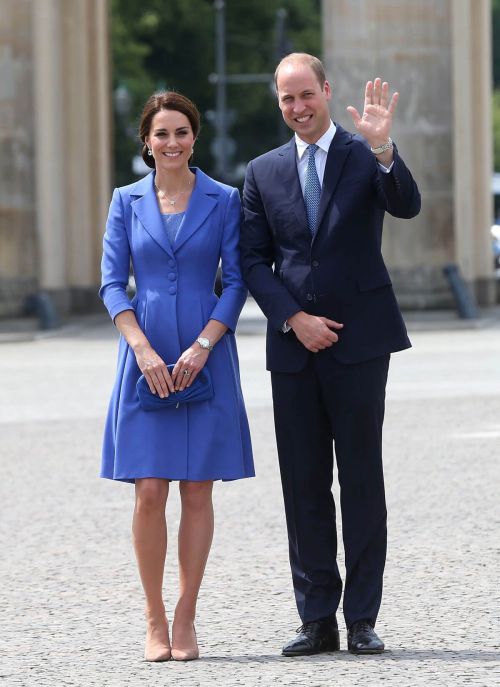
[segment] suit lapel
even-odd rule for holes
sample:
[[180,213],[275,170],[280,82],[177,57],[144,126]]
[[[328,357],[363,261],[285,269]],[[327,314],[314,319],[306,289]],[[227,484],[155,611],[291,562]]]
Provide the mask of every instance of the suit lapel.
[[218,202],[219,188],[215,182],[198,168],[196,168],[196,180],[188,205],[182,225],[174,245],[174,252],[177,252],[182,245],[201,227]]
[[[317,225],[318,229],[314,235],[313,240],[317,235],[326,211],[340,179],[344,166],[350,153],[350,147],[352,136],[344,129],[340,125],[336,125],[336,131],[328,152],[323,181]],[[279,153],[282,157],[281,174],[282,182],[285,187],[286,192],[300,225],[304,227],[304,231],[309,232],[305,205],[297,169],[295,139],[292,139],[286,147]]]
[[305,232],[309,232],[304,200],[297,169],[296,152],[296,148],[295,139],[292,139],[286,147],[279,153],[282,157],[281,166],[281,180],[285,188],[287,198],[297,217],[300,226],[304,227]]
[[159,245],[164,250],[173,258],[173,251],[162,220],[153,184],[154,175],[151,173],[136,183],[131,191],[131,195],[137,195],[141,197],[131,202],[132,209],[144,228]]
[[336,124],[337,128],[328,152],[324,175],[318,216],[317,227],[313,240],[317,235],[320,229],[322,220],[340,179],[343,169],[351,150],[350,146],[352,137],[349,133],[340,126]]

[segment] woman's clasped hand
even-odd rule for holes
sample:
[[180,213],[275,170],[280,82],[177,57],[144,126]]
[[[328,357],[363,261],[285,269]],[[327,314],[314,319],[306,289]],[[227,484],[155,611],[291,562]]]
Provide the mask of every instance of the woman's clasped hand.
[[191,386],[201,370],[205,365],[208,359],[210,352],[206,349],[201,348],[198,344],[195,344],[184,351],[176,363],[172,371],[172,380],[176,391],[178,390],[182,391],[183,389]]
[[137,365],[144,376],[152,393],[164,398],[177,391],[181,391],[191,386],[206,363],[210,352],[195,344],[184,351],[170,373],[167,365],[151,346],[147,345],[139,348],[135,351]]
[[135,354],[138,367],[144,376],[152,393],[157,395],[161,398],[165,398],[175,391],[174,383],[169,372],[166,364],[150,345],[147,344],[135,350]]

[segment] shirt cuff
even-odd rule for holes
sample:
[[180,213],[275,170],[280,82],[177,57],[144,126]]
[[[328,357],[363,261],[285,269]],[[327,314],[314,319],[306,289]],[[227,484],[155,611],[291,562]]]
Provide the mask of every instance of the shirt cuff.
[[286,321],[282,324],[281,329],[281,331],[286,334],[287,333],[291,330],[291,326],[289,325],[287,321]]
[[378,161],[379,168],[380,168],[382,172],[387,174],[391,171],[394,164],[394,160],[393,160],[390,165],[389,167],[384,166],[384,165],[379,162]]

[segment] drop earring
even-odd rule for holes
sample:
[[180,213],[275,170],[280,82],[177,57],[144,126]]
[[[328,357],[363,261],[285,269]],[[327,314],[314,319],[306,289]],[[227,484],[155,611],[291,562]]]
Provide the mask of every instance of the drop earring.
[[151,156],[152,156],[152,151],[149,147],[148,149],[148,155]]

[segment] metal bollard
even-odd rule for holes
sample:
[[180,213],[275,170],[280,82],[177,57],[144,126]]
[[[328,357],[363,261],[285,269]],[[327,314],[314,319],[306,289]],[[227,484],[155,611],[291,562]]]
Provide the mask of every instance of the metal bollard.
[[35,314],[38,318],[40,330],[49,330],[59,328],[61,324],[58,314],[52,299],[48,293],[44,292],[39,292],[29,296],[26,300],[25,308],[26,314]]
[[456,264],[450,264],[443,267],[443,272],[449,284],[454,297],[459,316],[463,319],[474,319],[479,317],[479,310],[474,296],[461,274],[459,268]]

